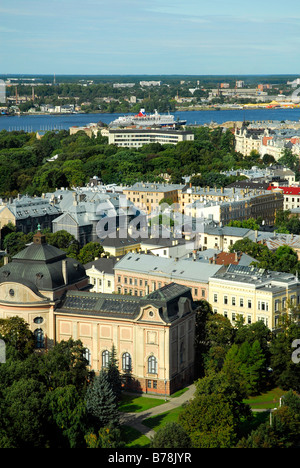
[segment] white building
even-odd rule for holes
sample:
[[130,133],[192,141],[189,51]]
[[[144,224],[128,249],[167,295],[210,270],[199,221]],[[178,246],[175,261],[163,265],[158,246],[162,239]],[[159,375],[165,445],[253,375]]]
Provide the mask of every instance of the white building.
[[177,145],[176,144],[182,141],[190,141],[194,140],[194,136],[193,131],[169,129],[109,129],[108,138],[108,143],[116,145],[120,147],[126,147],[137,148],[150,143],[171,144]]

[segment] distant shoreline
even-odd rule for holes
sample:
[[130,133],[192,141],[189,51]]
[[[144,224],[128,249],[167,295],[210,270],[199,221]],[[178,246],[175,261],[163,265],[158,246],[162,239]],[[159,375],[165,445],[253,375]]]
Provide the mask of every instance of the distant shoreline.
[[[187,107],[178,108],[173,112],[188,112],[211,111],[217,112],[222,111],[236,111],[263,110],[267,111],[280,110],[284,110],[288,109],[292,110],[296,110],[300,108],[300,105],[293,107],[289,107],[281,106],[273,108],[258,106],[254,105],[250,107],[238,107],[234,108],[230,107],[197,107],[193,108]],[[22,112],[14,114],[0,114],[0,117],[30,116],[34,117],[35,116],[63,116],[86,115],[97,115],[106,114],[109,112],[95,111],[91,112],[87,112],[81,111],[83,112],[64,113],[46,112],[36,112],[32,113],[28,112]],[[124,113],[118,111],[109,113],[109,114],[124,115],[130,114],[134,114],[134,112]],[[161,112],[162,115],[167,112]]]

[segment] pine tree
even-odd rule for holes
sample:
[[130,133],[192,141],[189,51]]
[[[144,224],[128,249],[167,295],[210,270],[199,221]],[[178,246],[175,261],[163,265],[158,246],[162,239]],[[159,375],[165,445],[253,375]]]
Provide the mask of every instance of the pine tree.
[[112,426],[117,426],[119,422],[119,414],[115,396],[108,379],[108,375],[105,371],[101,370],[98,376],[95,376],[87,391],[86,398],[86,405],[87,411],[91,418],[91,420],[97,428],[111,425]]
[[122,385],[120,373],[118,367],[118,362],[116,356],[116,350],[113,344],[111,352],[107,372],[108,380],[110,384],[114,394],[117,402],[120,400],[122,388]]

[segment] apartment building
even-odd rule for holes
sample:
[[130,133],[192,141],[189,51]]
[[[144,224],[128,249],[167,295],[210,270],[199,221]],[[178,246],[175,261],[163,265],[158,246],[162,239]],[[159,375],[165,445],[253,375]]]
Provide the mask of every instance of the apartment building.
[[222,266],[189,259],[175,259],[136,253],[129,253],[122,258],[115,266],[114,270],[115,276],[115,284],[116,292],[120,294],[128,294],[134,296],[145,296],[173,282],[190,288],[194,300],[204,299],[208,300],[208,286],[209,278],[218,271]]
[[89,282],[92,287],[89,291],[99,293],[108,293],[112,294],[115,290],[114,273],[114,267],[120,259],[119,257],[100,257],[102,258],[97,258],[90,262],[84,265],[86,273],[89,278]]
[[181,192],[186,186],[182,184],[149,183],[141,182],[136,182],[133,186],[129,187],[123,189],[123,193],[126,197],[128,201],[133,203],[138,209],[144,211],[149,214],[159,209],[160,202],[164,199],[168,199],[170,203],[174,204],[179,202]]
[[269,190],[275,191],[283,194],[284,201],[283,204],[283,209],[286,210],[292,210],[296,208],[300,208],[300,187],[284,187],[286,186],[280,187],[275,187],[269,186]]
[[243,317],[245,324],[250,324],[259,321],[263,321],[271,330],[276,329],[281,312],[288,311],[289,304],[296,305],[300,303],[300,283],[297,277],[292,274],[286,273],[268,271],[263,269],[258,269],[252,266],[229,265],[228,267],[224,267],[209,279],[209,300],[214,312],[227,317],[234,325],[240,316]]
[[240,153],[246,156],[250,155],[251,151],[255,151],[260,152],[261,145],[262,139],[264,135],[265,129],[263,128],[250,128],[243,126],[235,129],[235,151]]
[[108,134],[108,143],[119,147],[138,148],[144,145],[152,143],[169,144],[175,145],[180,142],[185,141],[190,141],[194,140],[194,135],[192,131],[184,130],[179,130],[168,128],[155,129],[151,128],[134,128],[130,129],[109,129]]
[[52,230],[52,223],[61,215],[61,211],[60,207],[50,203],[47,199],[40,197],[19,196],[15,199],[9,199],[7,203],[1,202],[0,205],[0,228],[10,223],[16,226],[16,230],[27,234],[31,232],[35,232],[39,224],[41,230],[48,229]]
[[283,209],[283,194],[277,191],[251,189],[225,188],[220,189],[208,187],[191,187],[183,191],[178,195],[180,208],[186,215],[195,218],[202,218],[211,219],[218,223],[225,225],[231,221],[240,220],[244,220],[261,217],[267,225],[273,225],[275,220],[276,211]]

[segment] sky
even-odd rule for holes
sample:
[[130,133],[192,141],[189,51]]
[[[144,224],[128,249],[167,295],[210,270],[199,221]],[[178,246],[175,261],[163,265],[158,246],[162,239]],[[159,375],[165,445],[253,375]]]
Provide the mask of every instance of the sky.
[[300,0],[252,0],[246,3],[239,0],[216,0],[210,1],[194,0],[27,0],[0,0],[0,74],[43,74],[116,75],[217,75],[280,74],[300,74]]

